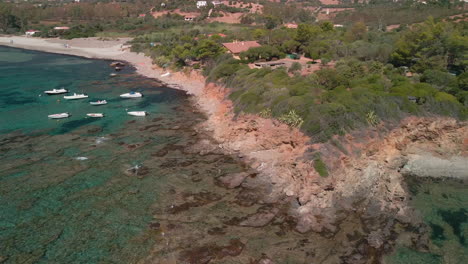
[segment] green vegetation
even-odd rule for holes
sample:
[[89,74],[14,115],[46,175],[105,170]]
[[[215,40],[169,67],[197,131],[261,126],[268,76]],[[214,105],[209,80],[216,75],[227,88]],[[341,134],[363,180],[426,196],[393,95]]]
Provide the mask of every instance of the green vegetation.
[[406,0],[396,2],[390,1],[372,0],[369,5],[356,5],[358,6],[348,5],[342,7],[351,7],[356,9],[354,11],[339,12],[334,20],[335,23],[344,24],[350,24],[358,22],[363,22],[371,28],[374,29],[384,30],[386,26],[393,25],[408,25],[425,21],[428,17],[443,18],[457,14],[464,13],[462,1],[455,1],[451,2],[446,0],[444,1],[425,1],[425,3],[420,3],[416,1]]
[[325,163],[318,157],[314,160],[314,168],[321,177],[327,177],[328,175],[328,170]]
[[[432,18],[426,19],[428,14],[439,17],[461,12],[456,5],[445,2],[422,5],[407,1],[392,3],[373,1],[368,5],[352,5],[357,9],[337,15],[337,22],[343,17],[352,18],[357,14],[362,14],[363,20],[336,29],[331,21],[315,22],[315,18],[298,5],[281,3],[265,3],[263,13],[244,13],[241,24],[208,23],[204,20],[210,8],[200,8],[201,15],[192,22],[185,21],[183,16],[176,14],[165,14],[155,19],[148,12],[153,6],[156,11],[179,9],[183,11],[196,11],[194,2],[175,0],[162,7],[161,2],[132,4],[122,3],[117,4],[103,3],[61,4],[41,9],[33,8],[28,11],[24,8],[27,4],[16,5],[0,4],[0,31],[5,32],[23,32],[28,24],[41,31],[40,36],[59,36],[66,38],[97,36],[136,36],[131,42],[133,51],[148,54],[158,66],[175,70],[197,70],[206,76],[207,80],[231,88],[230,98],[234,103],[236,112],[257,113],[264,117],[277,119],[310,135],[315,142],[327,141],[334,135],[342,135],[352,130],[375,126],[381,122],[398,121],[409,115],[446,115],[465,120],[468,115],[468,76],[466,72],[468,64],[468,22],[453,19],[439,20]],[[312,59],[307,63],[296,61],[288,67],[253,69],[248,64],[257,61],[272,61],[287,57],[300,58],[292,53]],[[239,61],[226,52],[223,42],[255,40],[263,46],[241,52]],[[392,32],[385,32],[385,26],[394,23],[392,16],[407,23],[413,23],[424,17],[425,22],[401,28]],[[222,12],[245,12],[251,2],[235,7],[217,7],[214,11],[217,17]],[[64,32],[52,31],[53,25],[69,25],[71,30]],[[299,22],[297,29],[283,27],[286,22]],[[304,1],[301,6],[315,5],[317,1]],[[56,22],[52,23],[38,23],[46,18]],[[137,16],[141,13],[148,14],[142,18]],[[247,25],[256,22],[255,26]]]
[[289,112],[278,117],[278,120],[286,124],[291,127],[295,127],[300,128],[304,121],[301,116],[298,115],[295,111],[296,110],[290,110]]

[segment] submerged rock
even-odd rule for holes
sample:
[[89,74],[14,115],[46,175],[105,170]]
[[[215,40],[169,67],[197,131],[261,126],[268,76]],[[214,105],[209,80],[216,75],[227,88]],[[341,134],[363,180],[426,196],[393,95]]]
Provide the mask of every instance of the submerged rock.
[[181,263],[200,264],[206,264],[214,260],[221,260],[226,257],[231,256],[237,256],[244,250],[245,244],[238,239],[231,239],[228,245],[224,246],[219,246],[215,244],[210,244],[194,248],[189,250],[183,251],[180,255],[179,259]]
[[241,185],[245,178],[249,176],[249,173],[245,172],[241,172],[239,173],[235,173],[226,175],[218,178],[218,180],[220,183],[222,185],[227,188],[235,188]]
[[261,209],[256,213],[247,217],[247,219],[239,223],[240,226],[257,227],[262,227],[268,225],[275,217],[278,213],[280,211],[276,208],[274,208],[267,210]]

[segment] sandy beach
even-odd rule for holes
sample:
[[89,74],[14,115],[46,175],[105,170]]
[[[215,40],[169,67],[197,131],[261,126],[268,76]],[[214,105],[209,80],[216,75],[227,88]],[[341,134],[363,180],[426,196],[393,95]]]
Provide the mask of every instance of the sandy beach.
[[112,40],[101,40],[97,38],[83,38],[68,40],[53,38],[48,39],[19,36],[0,36],[0,45],[39,51],[78,56],[89,58],[126,61],[131,64],[136,68],[138,73],[146,77],[159,79],[172,88],[184,90],[189,94],[197,96],[202,93],[204,85],[204,79],[199,75],[193,73],[188,75],[180,73],[172,73],[168,76],[161,77],[166,71],[153,64],[151,59],[143,54],[130,51],[130,46],[125,44],[132,38],[123,38]]

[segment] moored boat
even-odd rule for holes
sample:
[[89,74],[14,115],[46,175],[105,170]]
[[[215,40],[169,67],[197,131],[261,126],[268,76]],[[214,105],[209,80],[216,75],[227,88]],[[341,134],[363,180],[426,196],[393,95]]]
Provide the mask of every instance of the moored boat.
[[88,98],[88,95],[84,94],[78,94],[74,93],[73,95],[68,96],[64,96],[64,99],[69,100],[81,99]]
[[110,77],[116,77],[118,75],[116,73],[112,73],[111,72]]
[[128,92],[130,93],[121,94],[120,97],[123,98],[139,98],[143,96],[141,93],[137,92]]
[[108,66],[113,67],[124,67],[125,65],[126,64],[118,61],[115,61],[109,64],[111,65]]
[[136,116],[146,116],[148,113],[145,111],[130,111],[126,113],[129,115]]
[[67,118],[71,115],[68,113],[57,113],[59,114],[54,114],[48,115],[48,118],[53,119],[58,119]]
[[97,100],[99,101],[91,102],[89,103],[92,105],[103,105],[107,104],[107,101],[105,100]]
[[86,115],[89,117],[93,117],[98,118],[104,117],[104,114],[102,113],[87,113]]
[[60,89],[56,89],[44,91],[45,94],[52,95],[67,93],[68,91],[67,89],[61,88]]

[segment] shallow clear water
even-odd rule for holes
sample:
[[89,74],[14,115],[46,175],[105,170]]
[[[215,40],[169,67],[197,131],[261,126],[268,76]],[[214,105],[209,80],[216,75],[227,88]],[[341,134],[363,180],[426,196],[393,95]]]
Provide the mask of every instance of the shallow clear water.
[[407,181],[412,197],[410,205],[416,208],[428,230],[427,247],[418,247],[418,243],[403,240],[398,243],[396,252],[386,258],[387,262],[396,264],[405,263],[466,263],[468,259],[468,195],[467,191],[468,183],[462,181],[450,179],[433,179],[427,178],[407,177]]
[[[156,82],[134,74],[134,70],[128,67],[115,78],[110,78],[109,73],[113,72],[107,61],[86,59],[1,47],[0,52],[0,159],[0,261],[6,259],[7,263],[48,263],[52,261],[62,263],[95,263],[103,261],[131,262],[143,257],[155,242],[154,238],[148,235],[148,224],[152,218],[151,206],[158,201],[157,188],[162,175],[157,169],[147,177],[141,178],[126,170],[136,165],[142,165],[149,159],[152,148],[177,141],[182,137],[175,132],[168,135],[150,135],[138,132],[138,128],[149,124],[156,118],[169,119],[181,117],[172,107],[188,104],[186,95],[179,91],[162,87]],[[46,96],[43,91],[64,86],[72,92],[84,92],[90,95],[89,99],[66,101],[62,95]],[[145,95],[142,99],[121,100],[118,95],[131,90],[140,91]],[[148,111],[151,115],[143,119],[126,115],[126,109]],[[66,112],[72,113],[71,119],[49,120],[47,114]],[[88,112],[103,112],[106,116],[101,119],[86,118]],[[107,99],[108,105],[92,106],[88,102],[95,99]],[[137,145],[144,150],[131,152]]]

